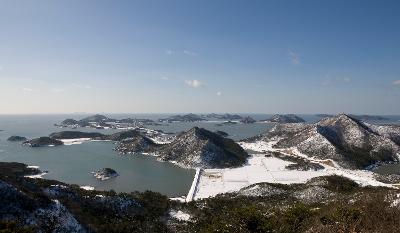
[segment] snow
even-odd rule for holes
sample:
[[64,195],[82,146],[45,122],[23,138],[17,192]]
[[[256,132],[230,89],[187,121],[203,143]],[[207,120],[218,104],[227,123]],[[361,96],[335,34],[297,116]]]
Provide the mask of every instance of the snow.
[[69,145],[82,144],[84,142],[91,141],[91,138],[78,138],[76,139],[61,139],[60,142],[61,140],[64,144],[65,145]]
[[191,217],[191,215],[180,210],[179,211],[173,210],[171,211],[169,212],[171,213],[169,213],[171,217],[182,221],[189,221]]
[[400,194],[396,194],[396,199],[393,200],[391,204],[391,207],[399,206],[400,202]]
[[177,201],[182,203],[186,202],[186,197],[184,196],[180,197],[178,197],[168,198],[172,201]]
[[94,187],[90,186],[80,186],[81,189],[87,190],[91,191],[89,190],[94,190]]
[[38,179],[42,179],[44,175],[48,174],[48,172],[44,172],[37,174],[33,175],[29,175],[23,176],[27,178]]
[[163,137],[149,137],[154,143],[159,144],[168,144],[172,142],[172,140],[168,140],[167,138]]
[[[258,141],[254,143],[240,143],[243,148],[259,152],[262,154],[253,154],[248,160],[247,164],[238,168],[214,169],[205,169],[201,172],[197,187],[193,196],[194,200],[211,197],[221,193],[225,193],[234,192],[253,184],[265,182],[272,183],[290,184],[297,183],[304,183],[312,178],[321,176],[338,175],[346,177],[353,180],[363,186],[392,186],[375,180],[373,172],[365,170],[351,170],[342,168],[331,160],[320,160],[311,158],[306,155],[301,153],[295,148],[276,149],[272,147],[277,141]],[[321,164],[325,169],[315,171],[311,170],[307,171],[289,170],[284,167],[293,163],[274,157],[266,157],[263,152],[278,151],[284,155],[304,158],[312,162]]]
[[58,187],[64,189],[65,189],[68,187],[64,185],[60,185],[56,184],[57,185],[51,185],[51,187]]

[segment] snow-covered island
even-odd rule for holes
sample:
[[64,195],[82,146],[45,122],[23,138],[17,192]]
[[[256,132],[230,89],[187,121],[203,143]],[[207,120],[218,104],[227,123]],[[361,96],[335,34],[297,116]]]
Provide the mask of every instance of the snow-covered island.
[[143,127],[147,125],[160,125],[160,124],[150,119],[127,118],[121,119],[116,119],[110,118],[104,115],[96,114],[97,115],[89,116],[79,120],[71,119],[72,118],[66,119],[60,123],[54,125],[61,128],[71,128],[73,129],[87,127],[85,128],[106,129],[131,129],[136,128]]

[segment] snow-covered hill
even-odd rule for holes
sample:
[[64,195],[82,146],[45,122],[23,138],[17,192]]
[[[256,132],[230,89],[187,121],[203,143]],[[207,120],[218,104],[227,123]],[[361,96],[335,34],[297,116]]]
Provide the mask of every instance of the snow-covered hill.
[[314,124],[307,124],[303,123],[293,124],[278,124],[269,132],[253,139],[253,141],[258,140],[265,141],[278,140],[274,147],[281,148],[287,148],[296,147],[300,152],[312,157],[320,159],[331,159],[335,161],[340,165],[347,168],[364,168],[375,163],[394,161],[395,162],[399,161],[400,149],[400,128],[395,126],[379,126],[364,123],[346,114],[341,114],[334,117],[327,117]]

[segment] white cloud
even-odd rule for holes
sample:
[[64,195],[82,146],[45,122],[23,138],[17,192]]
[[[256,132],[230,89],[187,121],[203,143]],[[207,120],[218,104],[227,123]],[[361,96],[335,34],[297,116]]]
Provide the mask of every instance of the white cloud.
[[218,96],[222,96],[222,92],[220,91],[219,91],[215,94]]
[[167,49],[169,50],[165,50],[165,54],[171,56],[169,55],[173,55],[175,54],[179,55],[183,53],[184,55],[191,56],[198,56],[198,53],[194,51],[188,50],[175,50]]
[[400,80],[395,80],[393,83],[393,85],[400,85]]
[[296,53],[290,50],[289,51],[289,59],[293,65],[299,65],[300,63],[300,58],[299,54]]
[[74,83],[71,85],[77,88],[84,89],[91,89],[92,87],[92,86],[85,84],[80,84]]
[[195,88],[203,87],[204,85],[201,81],[197,80],[186,80],[185,83],[189,86]]
[[322,85],[327,86],[338,84],[350,83],[352,81],[351,78],[347,77],[332,77],[328,74],[326,74],[324,80],[323,79]]
[[193,51],[188,50],[184,50],[183,53],[189,56],[196,56],[199,54]]
[[31,88],[23,87],[25,88],[22,88],[23,91],[27,92],[31,92],[34,90]]
[[169,78],[165,76],[162,76],[161,79],[164,80],[169,80]]

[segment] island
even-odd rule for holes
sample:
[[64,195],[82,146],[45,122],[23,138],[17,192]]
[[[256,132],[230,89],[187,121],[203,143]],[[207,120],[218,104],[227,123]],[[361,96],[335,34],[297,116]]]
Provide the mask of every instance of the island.
[[17,142],[22,141],[26,141],[27,139],[26,137],[18,136],[12,136],[7,139],[8,141]]
[[262,121],[260,122],[275,123],[301,123],[305,122],[305,120],[298,116],[293,114],[285,114],[283,115],[277,114],[275,115],[274,115],[270,118]]
[[41,137],[33,139],[24,142],[23,145],[26,145],[32,147],[36,147],[53,146],[59,146],[64,144],[62,141],[48,137]]
[[235,121],[228,121],[224,122],[216,124],[214,125],[219,127],[222,126],[226,126],[235,125],[239,123]]
[[349,115],[359,120],[366,121],[381,121],[390,120],[390,118],[385,116],[373,115]]
[[111,178],[114,178],[120,175],[114,170],[110,168],[104,168],[97,171],[93,172],[92,173],[94,177],[100,180],[107,180]]
[[231,114],[227,113],[223,114],[210,113],[212,114],[207,114],[201,115],[202,117],[210,119],[227,120],[231,121],[232,120],[241,120],[242,118],[243,117],[237,114]]
[[255,120],[249,116],[245,117],[240,120],[241,123],[246,124],[252,124],[256,122],[256,120]]
[[122,129],[137,128],[142,127],[148,125],[161,125],[150,119],[136,119],[131,118],[117,119],[110,118],[104,115],[97,114],[95,115],[89,116],[79,120],[71,119],[73,118],[66,119],[60,123],[54,125],[62,128],[81,128],[83,127],[99,129]]
[[[390,118],[385,116],[373,115],[360,115],[350,114],[348,115],[359,120],[366,121],[381,121],[390,120]],[[323,118],[330,117],[334,117],[334,115],[328,114],[316,114],[316,116]]]
[[157,153],[162,160],[169,161],[174,161],[178,164],[184,167],[190,167],[194,168],[198,167],[207,168],[216,168],[237,167],[243,165],[249,156],[238,144],[231,139],[225,138],[220,135],[199,127],[195,127],[187,131],[178,135],[171,143],[166,145],[158,150]]
[[194,122],[203,121],[207,120],[203,117],[199,116],[200,115],[189,113],[191,114],[181,115],[175,115],[170,117],[159,119],[159,122],[166,122],[170,123],[175,122]]

